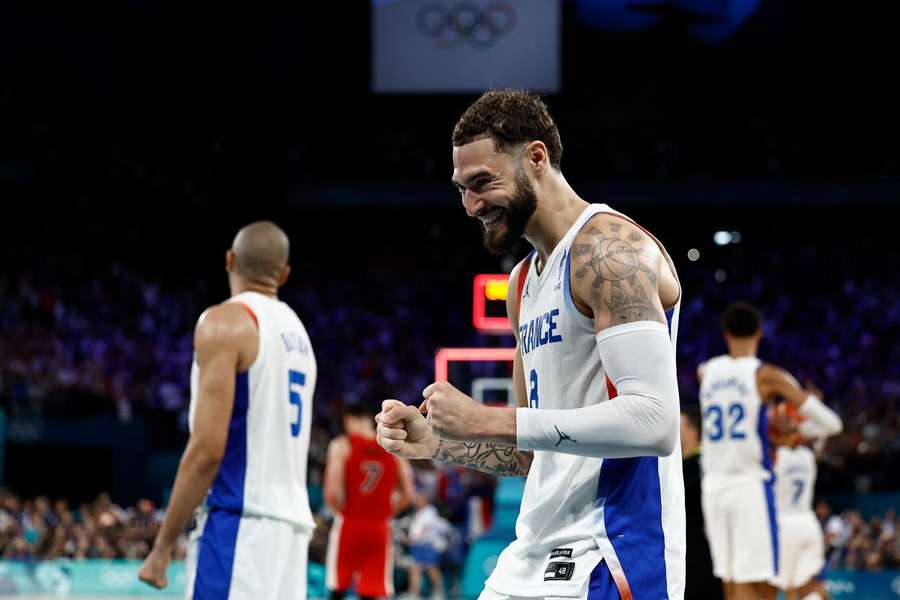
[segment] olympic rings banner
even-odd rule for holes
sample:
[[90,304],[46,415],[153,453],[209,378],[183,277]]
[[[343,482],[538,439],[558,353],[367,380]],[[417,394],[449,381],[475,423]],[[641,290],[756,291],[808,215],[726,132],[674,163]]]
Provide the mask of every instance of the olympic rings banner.
[[560,0],[373,0],[373,90],[385,93],[427,93],[466,92],[479,93],[490,87],[519,87],[538,92],[557,92],[560,84]]

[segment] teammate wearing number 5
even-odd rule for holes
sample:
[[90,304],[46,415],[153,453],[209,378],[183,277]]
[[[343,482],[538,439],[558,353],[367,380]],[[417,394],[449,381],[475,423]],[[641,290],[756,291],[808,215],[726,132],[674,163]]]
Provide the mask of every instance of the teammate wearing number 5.
[[356,595],[362,599],[393,597],[393,552],[390,521],[393,515],[401,511],[411,502],[414,492],[412,469],[406,460],[390,455],[375,441],[374,412],[360,402],[346,408],[343,419],[345,435],[338,436],[329,443],[324,481],[325,502],[336,516],[330,532],[326,560],[326,584],[330,591],[330,600],[341,600],[354,584]]
[[195,600],[259,600],[266,598],[301,600],[306,598],[307,549],[313,525],[306,488],[306,472],[313,398],[317,374],[316,362],[307,332],[294,311],[276,296],[289,274],[289,238],[272,222],[256,222],[240,230],[225,258],[232,298],[205,311],[198,321],[194,335],[195,357],[191,378],[190,426],[191,435],[180,464],[167,511],[152,550],[140,570],[139,579],[159,589],[167,585],[166,571],[175,542],[197,510],[190,536],[187,564],[186,596]]
[[756,356],[762,335],[761,316],[755,307],[743,302],[735,302],[723,313],[721,322],[728,353],[708,360],[699,367],[701,409],[703,418],[702,487],[702,507],[715,575],[723,580],[726,600],[775,598],[776,589],[768,583],[778,572],[779,548],[767,414],[767,406],[779,398],[798,407],[800,414],[815,421],[828,420],[830,411],[817,397],[803,390],[794,377],[781,368],[763,362]]

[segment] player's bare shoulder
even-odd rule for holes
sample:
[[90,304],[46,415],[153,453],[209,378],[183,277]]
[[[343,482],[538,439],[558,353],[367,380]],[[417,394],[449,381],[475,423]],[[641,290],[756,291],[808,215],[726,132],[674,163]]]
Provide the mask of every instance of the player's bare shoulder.
[[198,353],[219,348],[229,348],[238,351],[240,367],[247,367],[253,363],[258,352],[259,335],[256,324],[247,309],[241,304],[230,302],[226,302],[207,308],[199,317],[195,328],[194,339],[195,347]]
[[326,458],[330,460],[333,459],[345,459],[351,453],[351,446],[350,441],[347,435],[341,434],[336,437],[329,442],[326,452],[327,454]]
[[649,320],[666,324],[665,311],[677,302],[679,293],[677,280],[671,270],[658,243],[642,229],[626,219],[604,212],[590,219],[575,238],[571,252],[571,281],[574,301],[580,310],[593,318],[598,331],[620,324]]
[[198,319],[194,334],[203,338],[212,338],[218,341],[238,340],[250,334],[254,338],[257,334],[255,324],[246,307],[238,303],[232,302],[225,302],[207,308]]

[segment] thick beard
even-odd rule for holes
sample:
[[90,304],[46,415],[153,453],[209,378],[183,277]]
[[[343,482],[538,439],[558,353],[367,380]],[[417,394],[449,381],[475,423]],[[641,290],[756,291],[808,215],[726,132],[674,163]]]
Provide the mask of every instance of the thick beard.
[[521,169],[516,176],[517,188],[505,212],[506,227],[505,232],[498,234],[492,234],[484,225],[482,230],[484,246],[492,255],[503,255],[513,250],[524,234],[529,220],[536,210],[537,200],[534,190],[524,173]]

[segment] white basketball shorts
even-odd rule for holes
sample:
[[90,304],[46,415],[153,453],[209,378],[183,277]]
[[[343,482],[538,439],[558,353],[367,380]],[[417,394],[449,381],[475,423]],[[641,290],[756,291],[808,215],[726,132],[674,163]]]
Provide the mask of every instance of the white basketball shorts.
[[753,477],[704,479],[702,489],[702,504],[707,538],[709,542],[714,574],[723,580],[736,583],[767,582],[776,576],[778,565],[778,536],[772,483]]
[[778,575],[770,582],[781,590],[791,589],[803,586],[821,572],[825,564],[825,553],[823,531],[813,512],[800,512],[779,515],[780,562]]
[[307,596],[307,556],[310,537],[306,531],[286,522],[267,518],[249,517],[217,509],[198,511],[196,528],[190,533],[188,553],[186,560],[186,584],[185,597],[189,600],[260,600],[267,599],[290,600],[305,600]]

